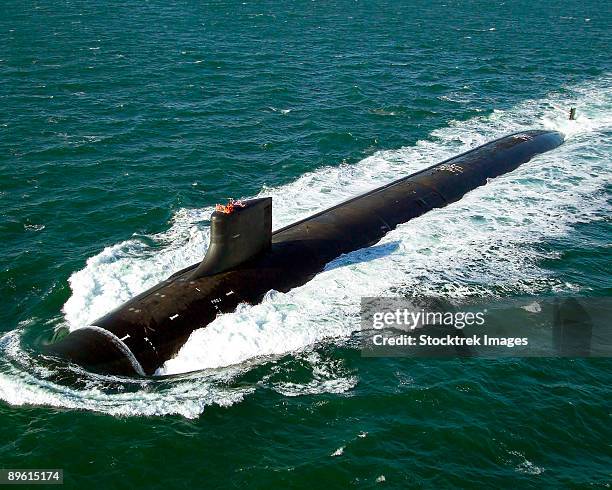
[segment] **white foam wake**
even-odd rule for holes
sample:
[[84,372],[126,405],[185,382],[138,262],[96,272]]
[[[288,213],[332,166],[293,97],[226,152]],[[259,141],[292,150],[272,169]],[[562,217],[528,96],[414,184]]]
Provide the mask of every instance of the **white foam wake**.
[[[18,331],[11,332],[1,339],[0,398],[13,404],[38,404],[96,410],[119,415],[179,413],[188,417],[196,416],[210,404],[228,405],[241,400],[252,388],[231,389],[226,383],[247,367],[244,361],[298,351],[328,339],[345,338],[358,326],[359,297],[395,292],[449,296],[529,293],[576,288],[538,265],[546,255],[537,245],[542,241],[569,236],[575,223],[602,219],[611,212],[603,187],[609,183],[612,121],[612,77],[608,76],[576,87],[568,87],[541,100],[527,101],[507,110],[461,122],[453,122],[411,147],[379,152],[354,165],[322,168],[279,188],[264,188],[260,194],[274,196],[274,225],[275,229],[360,193],[508,133],[529,128],[561,129],[567,136],[566,143],[554,151],[541,155],[517,170],[474,191],[447,208],[436,210],[395,229],[376,246],[339,257],[310,282],[285,294],[271,292],[260,305],[239,307],[235,313],[222,315],[204,329],[196,330],[175,359],[168,361],[157,374],[169,374],[234,365],[230,368],[170,382],[162,390],[152,381],[130,393],[109,393],[101,387],[107,382],[95,382],[83,389],[61,387],[47,380],[43,369],[27,365],[18,347]],[[70,276],[73,294],[64,306],[65,320],[73,330],[88,325],[91,321],[179,269],[202,259],[208,240],[208,228],[200,223],[209,218],[212,208],[177,211],[168,232],[147,237],[156,244],[155,248],[137,238],[109,247],[87,261],[86,267]],[[272,388],[288,395],[328,391],[341,392],[349,389],[358,381],[337,369],[316,368],[326,360],[313,358],[313,380],[302,385],[276,383]],[[567,121],[568,107],[578,106],[578,121]]]
[[174,414],[190,418],[194,418],[201,414],[206,407],[211,405],[228,406],[240,401],[248,394],[254,391],[254,387],[228,387],[228,382],[241,373],[239,368],[214,372],[193,377],[187,377],[164,385],[150,380],[138,380],[90,374],[75,367],[70,368],[71,374],[79,378],[82,385],[76,387],[68,386],[52,381],[56,375],[65,376],[65,372],[59,372],[53,368],[42,365],[21,349],[20,340],[24,325],[0,337],[0,352],[2,352],[0,376],[0,399],[12,405],[39,405],[100,412],[118,416],[154,416]]

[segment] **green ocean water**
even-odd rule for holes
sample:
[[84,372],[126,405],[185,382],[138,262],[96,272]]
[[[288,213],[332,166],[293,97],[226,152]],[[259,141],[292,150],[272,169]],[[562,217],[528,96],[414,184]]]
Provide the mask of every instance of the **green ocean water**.
[[[499,298],[530,295],[610,296],[610,167],[612,124],[611,7],[606,1],[295,2],[25,1],[3,1],[0,35],[0,468],[63,468],[68,488],[289,488],[334,487],[449,488],[609,488],[612,478],[610,363],[609,359],[363,359],[355,343],[360,297],[382,295]],[[286,294],[271,292],[262,305],[242,308],[195,333],[181,352],[152,379],[129,380],[58,367],[37,354],[58,328],[78,328],[204,255],[212,206],[230,197],[273,196],[275,228],[504,134],[531,128],[557,129],[567,134],[564,145],[446,207],[397,228],[375,247],[340,257],[309,284]],[[577,107],[578,121],[566,121],[570,106]]]

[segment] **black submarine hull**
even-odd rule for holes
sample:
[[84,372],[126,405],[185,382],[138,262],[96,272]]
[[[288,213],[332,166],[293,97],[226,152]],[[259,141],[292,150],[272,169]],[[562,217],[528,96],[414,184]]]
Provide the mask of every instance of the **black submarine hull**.
[[283,292],[304,284],[325,268],[326,264],[341,255],[374,244],[397,225],[458,200],[468,192],[487,183],[488,179],[510,172],[536,155],[553,149],[563,143],[563,135],[554,131],[533,130],[506,136],[376,189],[271,233],[271,198],[257,199],[238,205],[235,213],[214,212],[211,221],[211,245],[203,262],[179,271],[158,285],[140,294],[94,322],[92,326],[75,330],[58,342],[47,346],[47,352],[95,370],[113,374],[132,375],[151,375],[166,361],[175,355],[193,331],[212,322],[219,313],[233,312],[239,303],[259,303],[271,289]]

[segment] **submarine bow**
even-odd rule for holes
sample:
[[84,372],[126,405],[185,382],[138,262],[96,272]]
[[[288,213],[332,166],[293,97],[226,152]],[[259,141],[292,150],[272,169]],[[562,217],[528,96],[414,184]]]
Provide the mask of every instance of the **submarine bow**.
[[212,213],[210,245],[202,262],[182,270],[93,322],[91,326],[75,330],[56,343],[46,346],[47,353],[105,373],[127,375],[150,375],[176,354],[194,330],[204,327],[214,320],[218,314],[232,312],[241,303],[259,303],[272,288],[284,293],[307,282],[323,269],[327,263],[343,254],[372,245],[397,226],[427,212],[458,200],[469,191],[486,184],[488,179],[510,172],[536,155],[554,149],[563,142],[563,134],[554,131],[532,130],[506,136],[366,193],[273,232],[271,228],[272,198],[262,198],[220,206]]

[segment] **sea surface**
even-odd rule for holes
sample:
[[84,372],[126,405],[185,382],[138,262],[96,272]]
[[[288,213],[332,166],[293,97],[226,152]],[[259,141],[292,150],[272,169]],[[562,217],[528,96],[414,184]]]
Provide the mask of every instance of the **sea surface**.
[[[139,0],[3,0],[0,23],[0,468],[64,468],[66,488],[452,488],[609,488],[612,481],[612,364],[609,359],[415,359],[362,357],[355,340],[361,296],[393,295],[456,298],[611,294],[612,9],[609,1],[516,0],[223,2]],[[59,330],[77,329],[181,268],[201,260],[208,244],[210,211],[228,198],[274,197],[274,227],[280,227],[350,197],[508,133],[535,127],[565,132],[565,145],[468,194],[463,200],[398,227],[376,246],[339,257],[311,282],[286,294],[271,291],[260,306],[244,306],[195,332],[176,358],[167,362],[153,378],[137,380],[92,374],[75,367],[58,367],[37,353]],[[577,121],[568,121],[569,107],[577,107]]]

